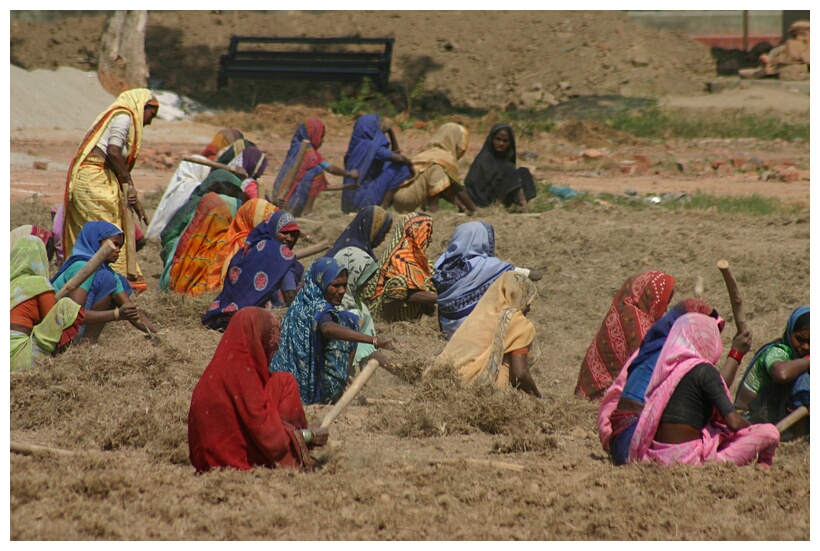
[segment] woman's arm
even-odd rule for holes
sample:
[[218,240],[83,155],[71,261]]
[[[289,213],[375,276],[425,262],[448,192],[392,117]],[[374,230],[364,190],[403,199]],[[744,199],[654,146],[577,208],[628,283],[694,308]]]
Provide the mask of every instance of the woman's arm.
[[383,125],[381,129],[383,133],[387,134],[389,139],[391,143],[391,150],[398,153],[399,149],[398,143],[393,130],[391,126],[387,125]]
[[727,357],[719,373],[726,383],[727,387],[731,388],[735,378],[737,370],[743,357],[751,348],[752,338],[751,330],[747,328],[743,333],[737,333],[732,341],[732,350],[736,351],[740,353],[740,358],[732,357],[736,355],[730,351],[731,355]]
[[527,362],[527,354],[507,354],[510,368],[510,382],[514,387],[531,394],[539,398],[544,398],[538,389],[531,375]]
[[380,338],[364,334],[337,323],[328,321],[323,323],[319,327],[319,331],[324,338],[330,340],[341,340],[351,342],[372,344],[374,347],[389,350],[394,350],[394,344],[393,339],[387,338]]
[[329,173],[334,175],[354,179],[358,184],[359,175],[358,170],[354,168],[353,170],[349,171],[343,168],[338,167],[334,165],[330,164],[326,170]]
[[801,358],[796,360],[774,362],[769,370],[769,373],[775,383],[780,384],[788,383],[793,381],[803,373],[810,370],[810,358]]
[[121,292],[112,296],[114,303],[120,306],[122,317],[119,319],[126,319],[136,328],[142,332],[155,337],[159,331],[142,311],[138,310],[136,303],[132,302],[125,292]]
[[426,291],[416,290],[418,291],[409,291],[407,301],[424,305],[437,305],[437,294]]

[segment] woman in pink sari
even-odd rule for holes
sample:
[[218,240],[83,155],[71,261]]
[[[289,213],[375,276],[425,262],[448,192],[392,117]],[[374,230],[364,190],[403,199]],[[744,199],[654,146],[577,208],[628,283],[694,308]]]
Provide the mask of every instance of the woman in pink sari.
[[628,462],[653,461],[667,465],[676,464],[701,465],[708,462],[728,462],[738,465],[746,465],[756,461],[766,467],[771,466],[773,457],[780,440],[778,430],[771,424],[751,425],[735,411],[727,386],[714,366],[722,354],[722,344],[717,319],[698,313],[689,313],[680,317],[674,324],[662,349],[645,395],[646,401],[631,441]]

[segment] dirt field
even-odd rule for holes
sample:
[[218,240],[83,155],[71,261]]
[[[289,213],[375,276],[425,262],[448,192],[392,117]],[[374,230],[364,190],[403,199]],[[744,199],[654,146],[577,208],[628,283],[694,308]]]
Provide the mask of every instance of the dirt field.
[[[106,328],[98,346],[82,344],[26,372],[12,374],[10,384],[10,440],[72,450],[74,456],[10,454],[10,538],[14,540],[805,540],[810,538],[810,457],[807,439],[780,446],[772,469],[718,465],[699,467],[612,466],[599,444],[595,423],[597,404],[577,400],[572,393],[584,354],[623,279],[641,270],[660,269],[677,277],[675,301],[692,295],[695,276],[705,278],[705,298],[729,320],[723,340],[726,350],[734,333],[729,301],[715,261],[728,258],[738,280],[757,347],[781,334],[788,312],[809,300],[809,143],[746,140],[642,141],[607,134],[592,124],[518,138],[519,153],[529,150],[536,180],[593,192],[692,193],[775,196],[795,205],[795,216],[757,216],[653,207],[637,208],[588,202],[568,203],[539,215],[510,215],[497,208],[482,210],[477,218],[495,226],[498,257],[545,273],[531,312],[542,354],[533,376],[548,399],[540,402],[513,391],[497,392],[485,387],[461,388],[447,375],[421,382],[417,376],[445,346],[431,317],[417,323],[377,324],[378,332],[410,344],[399,358],[401,378],[380,370],[363,393],[380,403],[352,405],[331,428],[331,444],[316,453],[322,468],[310,475],[266,469],[195,476],[187,456],[187,415],[191,392],[220,339],[198,322],[215,293],[195,299],[148,290],[137,302],[162,328],[164,338],[156,345],[122,324]],[[294,128],[306,116],[320,116],[330,127],[322,152],[330,162],[341,163],[353,123],[310,101],[308,105],[262,104],[253,114],[238,110],[182,122],[157,121],[145,131],[143,155],[133,175],[150,215],[181,156],[200,151],[220,127],[242,128],[269,155],[268,184],[274,179]],[[49,206],[61,200],[66,168],[86,128],[42,127],[11,129],[11,228],[26,223],[47,224]],[[398,39],[419,41],[413,55],[481,57],[455,19],[468,19],[480,37],[482,17],[412,19],[412,12],[363,14],[344,13],[366,36],[387,24]],[[30,60],[26,68],[93,67],[76,62],[78,47],[94,53],[97,43],[82,42],[75,33],[89,33],[100,24],[92,19],[76,25],[59,24],[55,48],[41,49],[36,26],[12,24],[12,59]],[[265,23],[236,12],[181,17],[170,11],[164,24],[178,31],[179,51],[188,54],[211,33],[217,51],[238,22],[252,35]],[[807,177],[796,182],[760,181],[756,175],[733,171],[697,171],[692,165],[742,157],[778,163],[790,159]],[[590,52],[630,24],[620,16],[562,15],[541,23],[555,33],[566,20],[583,21]],[[351,218],[338,212],[338,196],[327,193],[317,199],[317,216],[302,226],[317,239],[335,239]],[[737,107],[735,102],[702,96],[697,86],[669,86],[667,93],[698,113]],[[454,117],[472,132],[464,172],[502,112],[492,111],[481,118]],[[468,218],[448,211],[435,212],[431,262],[443,251],[454,228]],[[418,152],[437,125],[398,133],[405,154]],[[158,242],[149,242],[139,261],[149,283],[161,273]],[[617,167],[639,153],[653,160],[650,174],[625,177]],[[538,70],[550,75],[551,50],[520,35],[521,51],[547,60]],[[314,33],[305,13],[287,17],[283,34]],[[702,48],[693,45],[694,55],[678,55],[680,67],[700,67]],[[505,13],[499,20],[509,29],[535,29]],[[605,149],[605,158],[586,162],[580,153],[589,148]],[[447,79],[469,93],[467,69]],[[308,406],[308,421],[318,423],[328,407]],[[808,116],[808,103],[796,102],[785,116]],[[332,14],[321,14],[320,30],[332,34]],[[457,52],[439,50],[436,38],[450,38]],[[524,80],[526,58],[509,70]],[[744,103],[752,110],[773,99],[764,97]],[[510,95],[489,95],[480,101],[503,103]],[[650,45],[657,35],[642,29],[644,41]],[[33,161],[47,162],[46,170],[34,170]],[[481,465],[474,460],[492,460],[506,465]]]

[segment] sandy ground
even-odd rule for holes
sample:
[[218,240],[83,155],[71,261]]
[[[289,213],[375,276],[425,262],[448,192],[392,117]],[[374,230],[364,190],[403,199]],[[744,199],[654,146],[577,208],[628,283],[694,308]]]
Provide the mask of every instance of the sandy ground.
[[[809,302],[809,181],[766,182],[734,170],[701,175],[694,167],[679,173],[676,162],[690,166],[738,157],[792,162],[809,177],[809,143],[718,140],[647,142],[620,140],[594,142],[582,132],[570,140],[558,129],[554,133],[519,137],[519,151],[530,151],[537,181],[601,193],[709,192],[715,195],[771,195],[798,204],[794,215],[765,216],[572,202],[536,216],[514,216],[494,207],[477,216],[495,226],[498,257],[545,272],[531,315],[543,354],[532,373],[548,400],[537,401],[514,391],[496,392],[484,387],[461,388],[446,376],[422,382],[418,375],[444,347],[433,319],[377,326],[380,335],[398,337],[410,345],[397,359],[399,377],[380,370],[363,393],[372,405],[353,404],[332,427],[329,447],[316,452],[322,468],[312,475],[262,469],[195,476],[187,455],[187,414],[191,393],[220,338],[198,322],[215,293],[196,298],[160,294],[153,285],[137,301],[163,329],[163,340],[154,344],[123,324],[106,328],[98,346],[80,345],[10,379],[10,439],[69,450],[75,455],[10,455],[10,539],[15,540],[808,540],[810,536],[810,453],[807,439],[780,446],[772,469],[718,465],[699,467],[612,466],[599,444],[594,423],[598,405],[577,400],[572,393],[584,354],[623,279],[642,270],[660,269],[677,277],[675,300],[691,296],[696,275],[705,278],[705,298],[729,320],[722,341],[727,348],[734,333],[730,305],[715,261],[729,258],[741,288],[756,347],[780,335],[790,309]],[[341,164],[353,119],[331,115],[324,107],[270,103],[252,113],[238,112],[183,122],[156,121],[145,131],[144,154],[133,173],[150,215],[181,156],[200,151],[220,127],[259,128],[245,132],[270,156],[267,183],[275,177],[294,128],[306,116],[320,116],[331,127],[322,154]],[[91,119],[108,103],[103,102],[90,113],[58,125],[32,119],[11,129],[11,227],[26,223],[47,224],[49,206],[61,199],[68,164]],[[317,217],[302,224],[316,239],[335,239],[351,218],[338,212],[338,196],[323,194],[317,201]],[[464,217],[442,210],[434,215],[434,234],[428,257],[435,261]],[[678,108],[733,109],[737,98],[693,94],[669,98]],[[462,167],[464,174],[495,118],[459,118],[471,130],[471,145]],[[149,284],[160,276],[159,243],[150,240],[139,259]],[[652,174],[620,177],[618,165],[641,153],[653,160]],[[436,127],[399,131],[399,141],[408,153],[417,152]],[[308,421],[319,422],[328,407],[308,406]],[[586,162],[581,155],[588,148],[601,149],[605,157]],[[784,117],[809,112],[801,97]],[[765,110],[771,96],[742,99]],[[166,155],[174,159],[171,168],[159,162]],[[75,44],[66,37],[54,50]],[[34,161],[46,163],[46,170],[34,170]]]

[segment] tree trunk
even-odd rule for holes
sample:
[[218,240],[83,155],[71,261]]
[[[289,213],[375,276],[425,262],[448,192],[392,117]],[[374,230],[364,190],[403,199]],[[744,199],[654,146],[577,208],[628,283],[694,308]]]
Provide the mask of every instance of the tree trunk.
[[104,89],[115,96],[129,89],[147,87],[149,73],[145,53],[145,31],[147,24],[147,11],[114,11],[108,16],[102,36],[98,69],[98,77]]

